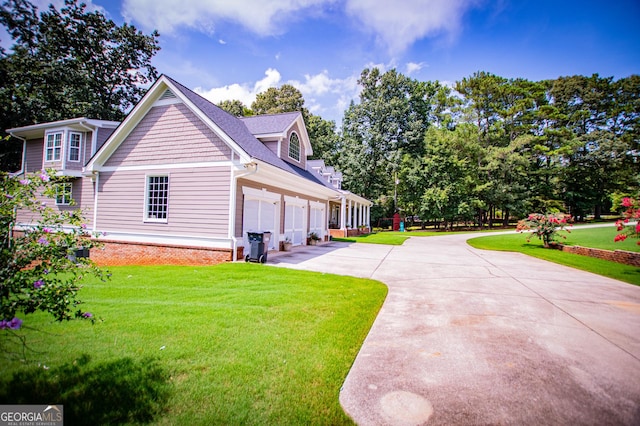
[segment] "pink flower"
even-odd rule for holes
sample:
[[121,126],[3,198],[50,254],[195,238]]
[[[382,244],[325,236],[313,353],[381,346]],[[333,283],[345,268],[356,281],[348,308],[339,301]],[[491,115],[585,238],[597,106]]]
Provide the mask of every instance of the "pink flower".
[[622,201],[622,206],[627,207],[631,207],[632,205],[632,203],[631,198],[627,197],[624,197]]
[[28,179],[22,179],[18,182],[23,185],[28,185],[30,184],[30,180]]
[[41,237],[36,241],[40,244],[45,246],[49,245],[49,241],[44,237]]
[[626,240],[627,236],[628,235],[623,234],[619,234],[615,236],[614,241],[614,242],[618,242]]
[[44,173],[42,173],[41,175],[40,173],[40,178],[43,182],[47,182],[51,180],[50,179],[48,175]]
[[44,285],[44,281],[40,279],[36,281],[35,280],[34,285],[33,283],[35,289],[39,289],[40,288]]

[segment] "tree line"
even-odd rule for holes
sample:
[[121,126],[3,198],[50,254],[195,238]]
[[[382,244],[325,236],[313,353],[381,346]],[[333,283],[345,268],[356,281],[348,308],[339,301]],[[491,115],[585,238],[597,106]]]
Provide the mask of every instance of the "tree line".
[[393,70],[384,72],[376,68],[362,71],[359,81],[361,88],[359,102],[352,101],[345,112],[341,128],[305,111],[302,94],[289,84],[260,94],[250,108],[237,108],[238,101],[220,104],[225,108],[235,102],[237,115],[268,113],[299,110],[305,115],[315,155],[338,167],[344,174],[344,188],[375,201],[372,220],[400,213],[407,217],[451,226],[457,222],[473,223],[478,226],[508,225],[510,219],[522,218],[531,212],[566,212],[579,221],[591,214],[597,219],[617,205],[623,197],[637,194],[640,186],[640,76],[634,75],[616,80],[611,77],[577,75],[542,81],[504,78],[487,72],[477,72],[450,87],[435,81],[418,81]]
[[[361,88],[359,99],[348,106],[340,126],[308,111],[301,91],[288,84],[261,92],[249,107],[236,100],[221,102],[220,107],[237,116],[297,111],[303,114],[316,158],[321,158],[343,172],[344,188],[373,200],[372,222],[399,212],[407,217],[443,223],[467,222],[480,226],[508,222],[532,212],[567,212],[579,220],[591,214],[597,218],[614,208],[624,196],[636,196],[640,188],[640,76],[633,75],[615,80],[611,77],[576,75],[541,81],[501,77],[481,70],[449,87],[437,81],[418,81],[393,70],[384,72],[375,68],[363,70],[358,81]],[[28,0],[6,0],[0,7],[0,21],[14,42],[10,52],[0,48],[0,129],[81,116],[121,121],[158,75],[150,60],[159,50],[159,33],[143,34],[130,24],[116,25],[98,11],[89,12],[79,0],[66,0],[60,11],[53,6],[40,13]],[[0,170],[11,171],[19,169],[21,143],[0,145]]]

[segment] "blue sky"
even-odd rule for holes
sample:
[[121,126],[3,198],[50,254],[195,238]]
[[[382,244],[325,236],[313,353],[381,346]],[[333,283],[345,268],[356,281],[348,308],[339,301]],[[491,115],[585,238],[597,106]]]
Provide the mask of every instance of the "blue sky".
[[[153,60],[156,68],[215,102],[225,99],[240,99],[249,107],[258,92],[287,83],[300,88],[310,111],[327,119],[336,120],[339,127],[343,111],[358,95],[357,78],[365,67],[378,66],[384,70],[393,68],[416,79],[452,83],[481,70],[509,78],[545,79],[577,74],[622,77],[640,73],[640,0],[590,0],[206,0],[84,0],[92,7],[99,8],[117,23],[128,22],[146,32],[158,28],[162,50]],[[41,6],[49,2],[38,0],[33,3]]]

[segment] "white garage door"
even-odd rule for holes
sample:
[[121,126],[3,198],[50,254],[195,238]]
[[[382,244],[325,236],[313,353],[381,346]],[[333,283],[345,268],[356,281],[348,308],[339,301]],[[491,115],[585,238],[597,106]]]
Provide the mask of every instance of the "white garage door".
[[310,232],[315,232],[321,239],[324,238],[324,234],[326,226],[325,211],[325,204],[317,202],[311,202],[310,205],[309,228]]
[[307,231],[307,209],[308,201],[294,197],[285,196],[285,237],[290,239],[293,245],[300,245],[306,243]]
[[269,245],[270,250],[274,248],[277,241],[277,235],[279,211],[279,205],[280,195],[263,191],[257,191],[250,188],[243,188],[244,195],[243,220],[243,239],[246,247],[249,247],[247,235],[248,232],[271,232],[271,237]]

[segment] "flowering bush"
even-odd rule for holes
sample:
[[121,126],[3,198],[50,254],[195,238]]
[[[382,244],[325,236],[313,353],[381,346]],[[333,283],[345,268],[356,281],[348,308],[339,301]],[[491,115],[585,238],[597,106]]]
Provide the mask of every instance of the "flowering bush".
[[526,219],[519,221],[516,230],[517,232],[532,231],[527,238],[528,243],[533,236],[536,236],[542,240],[544,247],[549,247],[551,242],[555,241],[556,237],[559,236],[566,239],[566,235],[560,235],[559,232],[562,231],[570,232],[570,230],[564,228],[570,225],[571,216],[559,213],[553,214],[544,214],[534,213],[529,215]]
[[[618,233],[614,238],[614,242],[624,241],[627,237],[632,236],[636,238],[640,235],[640,200],[636,200],[628,197],[622,198],[621,205],[626,209],[623,213],[625,219],[618,220],[616,223]],[[635,226],[629,226],[630,220],[637,220]],[[640,239],[636,244],[640,245]]]
[[[90,314],[79,309],[80,302],[76,297],[83,276],[91,273],[104,279],[104,273],[87,258],[76,258],[75,253],[79,248],[90,249],[98,244],[87,232],[79,208],[59,211],[48,206],[47,202],[55,203],[57,189],[62,181],[51,171],[15,177],[0,172],[0,329],[4,333],[20,329],[26,315],[39,311],[48,312],[58,321],[74,318],[94,318]],[[18,212],[31,222],[14,235]]]

